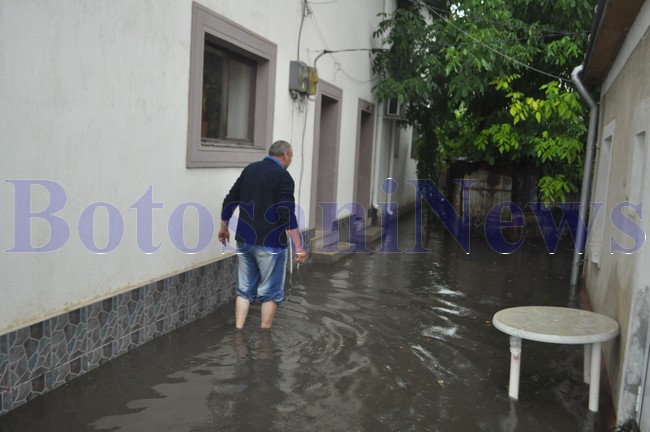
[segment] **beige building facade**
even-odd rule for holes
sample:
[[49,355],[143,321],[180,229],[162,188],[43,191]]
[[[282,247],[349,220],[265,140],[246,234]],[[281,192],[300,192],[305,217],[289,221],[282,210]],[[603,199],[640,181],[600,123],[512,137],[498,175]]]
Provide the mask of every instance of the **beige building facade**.
[[597,133],[595,141],[596,153],[591,191],[589,230],[584,256],[583,277],[593,310],[613,318],[619,322],[621,333],[617,341],[606,344],[603,351],[613,398],[619,423],[631,418],[637,419],[645,431],[650,423],[650,399],[647,380],[650,314],[650,255],[646,241],[646,233],[650,232],[650,225],[646,203],[650,202],[650,176],[647,172],[650,165],[648,146],[650,135],[650,3],[642,1],[625,2],[617,1],[601,1],[596,12],[589,50],[586,56],[582,79],[594,94],[600,93]]

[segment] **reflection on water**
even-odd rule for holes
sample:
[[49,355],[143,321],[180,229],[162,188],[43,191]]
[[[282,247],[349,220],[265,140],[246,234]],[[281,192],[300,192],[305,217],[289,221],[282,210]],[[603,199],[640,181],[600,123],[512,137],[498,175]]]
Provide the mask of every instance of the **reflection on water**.
[[[474,238],[468,255],[444,231],[430,231],[424,242],[430,253],[358,253],[333,266],[308,265],[294,271],[287,301],[279,308],[272,331],[259,330],[259,311],[252,310],[245,331],[234,331],[231,307],[138,349],[0,419],[0,430],[222,431],[607,431],[602,415],[587,411],[588,387],[582,383],[582,350],[578,347],[525,342],[519,401],[511,401],[507,395],[509,356],[507,336],[490,326],[493,314],[501,308],[527,304],[566,305],[572,301],[568,285],[572,252],[568,248],[550,256],[542,244],[528,243],[512,255],[499,255]],[[412,219],[399,225],[399,247],[406,251],[414,246]],[[24,420],[30,410],[39,413],[38,420]]]

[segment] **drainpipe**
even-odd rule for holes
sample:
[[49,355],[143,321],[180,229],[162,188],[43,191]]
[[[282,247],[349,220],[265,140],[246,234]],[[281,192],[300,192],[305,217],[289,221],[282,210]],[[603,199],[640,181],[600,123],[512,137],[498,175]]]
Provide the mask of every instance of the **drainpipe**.
[[[394,161],[395,145],[397,145],[395,141],[395,121],[391,121],[390,134],[390,141],[388,158],[388,168],[387,179],[393,179]],[[389,186],[386,184],[385,197],[385,202],[387,203],[391,202],[389,190]],[[391,208],[391,206],[387,205],[386,211],[389,216],[393,215]]]
[[[392,178],[393,170],[393,165],[395,139],[394,140],[395,130],[395,122],[391,120],[390,125],[388,143],[388,152],[386,162],[386,178],[380,178],[381,173],[379,168],[381,161],[383,138],[383,136],[378,137],[375,148],[375,166],[373,179],[372,206],[375,210],[379,211],[379,194],[383,191],[382,186],[384,184],[384,180]],[[379,115],[379,121],[378,134],[383,134],[383,127],[384,119],[383,115]],[[384,191],[384,202],[390,202],[390,200],[388,191]],[[387,211],[389,215],[393,214],[389,205]]]
[[[598,123],[598,106],[586,89],[579,76],[583,69],[583,64],[574,68],[571,74],[571,78],[576,87],[583,98],[591,108],[584,164],[584,170],[581,188],[579,214],[581,220],[587,222],[587,216],[589,208],[589,198],[591,186],[596,139],[596,131]],[[584,224],[579,222],[577,228],[570,281],[571,286],[574,287],[578,284],[580,265],[580,249],[585,248],[586,232]]]
[[[375,210],[379,210],[379,193],[381,189],[379,175],[380,177],[379,168],[381,161],[381,150],[383,142],[383,130],[385,101],[379,104],[377,115],[375,116],[376,122],[375,132],[376,130],[373,160],[373,166],[371,178],[371,205]],[[384,0],[383,5],[383,12],[388,13],[390,6],[390,0]],[[382,37],[381,47],[385,48],[385,39]]]
[[379,183],[380,183],[379,176],[379,168],[381,161],[381,150],[383,142],[383,127],[384,119],[383,114],[384,102],[379,104],[379,108],[376,117],[375,115],[376,124],[375,128],[376,132],[373,149],[374,150],[373,159],[373,166],[371,178],[371,191],[372,207],[376,210],[380,209],[379,208],[378,202],[379,200],[378,196],[380,188]]

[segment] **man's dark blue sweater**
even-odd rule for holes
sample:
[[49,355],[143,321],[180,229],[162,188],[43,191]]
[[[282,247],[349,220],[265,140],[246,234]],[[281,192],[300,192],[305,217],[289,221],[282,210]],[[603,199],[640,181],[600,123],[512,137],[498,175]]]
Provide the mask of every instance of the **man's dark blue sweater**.
[[298,228],[298,224],[295,215],[294,182],[291,176],[276,158],[268,156],[264,159],[248,165],[243,171],[224,200],[221,219],[227,221],[231,218],[236,207],[239,206],[240,210],[236,233],[236,241],[244,243],[245,248],[255,245],[261,245],[274,248],[286,248],[288,244],[286,230]]

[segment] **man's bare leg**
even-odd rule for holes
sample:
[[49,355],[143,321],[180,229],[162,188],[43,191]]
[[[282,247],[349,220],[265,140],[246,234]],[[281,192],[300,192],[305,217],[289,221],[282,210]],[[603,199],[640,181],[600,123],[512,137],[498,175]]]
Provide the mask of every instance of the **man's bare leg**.
[[261,311],[261,328],[271,328],[272,324],[277,308],[277,303],[274,301],[268,301],[263,303],[262,302]]
[[236,329],[243,329],[248,313],[250,305],[250,301],[242,297],[237,296],[236,301],[235,315],[236,323]]

